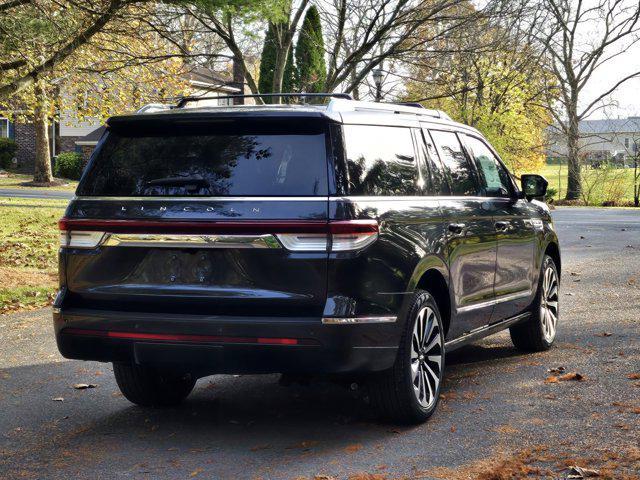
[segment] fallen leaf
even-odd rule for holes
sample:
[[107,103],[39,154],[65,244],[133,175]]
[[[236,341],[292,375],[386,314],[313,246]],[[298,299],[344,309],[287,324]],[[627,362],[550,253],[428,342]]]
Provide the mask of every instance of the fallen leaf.
[[631,380],[640,380],[640,373],[632,373],[628,375],[627,374],[627,378]]
[[455,431],[456,433],[457,427],[454,425],[452,425],[450,428],[450,432],[454,433]]
[[581,479],[591,477],[596,477],[600,476],[600,472],[597,470],[589,469],[577,466],[570,466],[569,469],[570,471],[567,477],[569,479]]
[[601,334],[596,334],[596,336],[601,337],[609,337],[613,335],[611,334],[613,333],[604,331],[605,332],[599,333]]
[[79,384],[74,384],[73,387],[74,389],[81,390],[95,388],[98,386],[95,384],[77,383]]
[[585,377],[582,375],[576,372],[571,372],[558,377],[559,382],[560,381],[584,381]]
[[362,449],[362,445],[360,444],[351,444],[353,445],[349,445],[344,448],[344,451],[348,453],[353,453],[357,452]]
[[51,399],[54,401],[59,402],[63,402],[64,400],[64,398],[62,397],[55,397]]
[[316,475],[312,478],[315,480],[336,480],[336,477],[320,474],[322,475]]
[[203,470],[202,468],[201,468],[199,468],[191,472],[190,476],[191,478],[195,477],[204,471]]
[[567,369],[563,366],[558,366],[560,367],[553,367],[547,370],[548,373],[555,374],[561,374],[565,372],[566,370]]
[[554,376],[550,376],[545,379],[545,383],[557,383],[559,382],[558,377]]

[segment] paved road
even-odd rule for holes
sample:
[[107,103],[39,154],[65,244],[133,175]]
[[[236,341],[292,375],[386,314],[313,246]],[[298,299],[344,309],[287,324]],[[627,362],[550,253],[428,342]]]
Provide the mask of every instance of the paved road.
[[[640,382],[627,377],[640,371],[640,212],[626,210],[562,209],[555,212],[564,255],[562,297],[562,321],[556,347],[549,352],[527,355],[514,350],[505,332],[448,355],[447,377],[439,410],[425,426],[401,427],[378,422],[362,391],[353,391],[318,380],[307,385],[279,386],[277,376],[216,376],[200,380],[194,393],[181,409],[145,410],[130,405],[117,391],[109,365],[66,361],[57,354],[51,334],[49,310],[0,317],[0,431],[0,478],[120,478],[311,479],[318,474],[343,479],[445,478],[449,479],[510,478],[566,478],[568,465],[597,468],[615,478],[640,474],[638,435],[640,428]],[[585,376],[587,380],[545,383],[549,368],[562,366]],[[95,390],[73,390],[73,383],[97,383]]]
[[41,190],[31,189],[0,188],[0,197],[34,198],[35,199],[70,199],[74,196],[74,192],[61,190],[55,190],[45,189]]

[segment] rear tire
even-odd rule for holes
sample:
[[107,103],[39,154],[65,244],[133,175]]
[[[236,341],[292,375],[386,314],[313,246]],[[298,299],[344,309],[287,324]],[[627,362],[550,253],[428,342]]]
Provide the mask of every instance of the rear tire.
[[380,409],[384,416],[400,423],[414,424],[426,421],[434,412],[438,403],[444,368],[444,331],[440,313],[434,299],[430,293],[420,290],[415,293],[407,315],[397,357],[394,366],[373,379],[370,388],[372,402]]
[[515,347],[523,351],[534,352],[546,351],[552,346],[556,336],[557,324],[559,317],[559,278],[556,265],[550,256],[544,255],[536,296],[530,309],[531,317],[527,320],[510,328],[510,336]]
[[116,381],[121,392],[129,401],[140,406],[148,407],[152,406],[163,407],[178,405],[189,395],[195,386],[196,380],[189,374],[181,374],[132,364],[114,363],[113,368]]

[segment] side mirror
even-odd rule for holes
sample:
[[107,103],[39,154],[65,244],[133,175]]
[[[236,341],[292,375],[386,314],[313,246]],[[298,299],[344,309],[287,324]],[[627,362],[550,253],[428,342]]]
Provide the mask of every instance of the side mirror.
[[525,196],[529,200],[536,198],[540,198],[544,199],[548,186],[548,182],[543,176],[535,174],[525,174],[521,176],[521,182],[522,190]]

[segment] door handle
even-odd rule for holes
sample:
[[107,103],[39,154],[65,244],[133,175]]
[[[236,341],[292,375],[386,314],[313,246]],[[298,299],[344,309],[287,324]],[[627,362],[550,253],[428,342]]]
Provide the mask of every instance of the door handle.
[[506,221],[497,221],[499,222],[495,222],[495,226],[496,230],[500,231],[504,231],[508,230],[510,226],[510,222]]
[[448,225],[448,230],[451,232],[458,235],[463,233],[465,227],[465,223],[453,223]]

